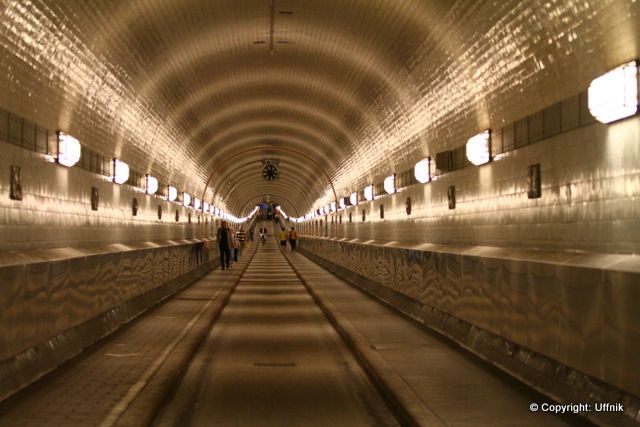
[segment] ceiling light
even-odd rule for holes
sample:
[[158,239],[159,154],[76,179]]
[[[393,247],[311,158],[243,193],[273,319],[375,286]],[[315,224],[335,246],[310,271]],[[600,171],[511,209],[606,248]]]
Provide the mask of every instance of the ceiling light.
[[417,162],[414,168],[414,175],[417,181],[421,183],[425,183],[430,181],[430,165],[431,159],[428,157],[418,162]]
[[124,184],[128,180],[129,176],[129,165],[124,162],[118,159],[113,158],[113,162],[114,172],[113,181],[118,184]]
[[81,145],[77,139],[63,132],[58,132],[57,136],[58,142],[58,151],[57,160],[59,164],[70,167],[76,164],[81,159]]
[[466,157],[473,165],[481,165],[490,162],[490,130],[485,130],[485,131],[470,138],[466,145]]
[[394,173],[393,175],[386,177],[384,181],[384,187],[385,191],[389,194],[393,194],[396,190],[395,185],[395,174]]
[[588,107],[591,114],[599,121],[603,123],[610,123],[620,119],[634,115],[637,111],[638,103],[638,88],[639,82],[638,78],[637,61],[632,61],[606,73],[592,81],[588,89]]

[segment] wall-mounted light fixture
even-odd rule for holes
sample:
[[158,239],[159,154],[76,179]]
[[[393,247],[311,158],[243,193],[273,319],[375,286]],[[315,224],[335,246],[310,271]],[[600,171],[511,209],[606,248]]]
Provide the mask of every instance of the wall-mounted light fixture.
[[183,199],[182,197],[183,204],[185,207],[189,207],[191,203],[191,197],[189,193],[183,192]]
[[430,181],[431,177],[430,168],[431,159],[432,158],[428,157],[418,162],[417,162],[414,168],[414,175],[417,181],[421,183],[425,183]]
[[358,203],[358,196],[357,192],[352,192],[350,195],[349,199],[350,203],[352,206],[356,206]]
[[374,198],[374,187],[373,185],[369,185],[365,187],[363,192],[364,194],[364,198],[368,201],[372,201]]
[[99,191],[97,187],[92,187],[91,192],[91,208],[93,211],[97,211],[99,207]]
[[22,182],[21,180],[22,176],[21,171],[21,167],[15,165],[11,165],[10,170],[10,199],[15,200],[23,200]]
[[175,201],[177,199],[178,193],[177,189],[174,187],[169,185],[168,187],[167,196],[167,200],[171,202]]
[[481,165],[487,163],[491,160],[491,147],[490,149],[491,134],[490,130],[486,130],[474,136],[469,139],[466,145],[466,157],[473,165]]
[[541,177],[540,164],[528,165],[528,198],[530,199],[541,198]]
[[588,89],[588,107],[591,114],[599,121],[603,123],[610,123],[620,119],[634,115],[637,111],[638,107],[638,87],[639,85],[637,61],[632,61],[628,63],[620,66],[593,80]]
[[121,160],[113,158],[113,164],[114,172],[113,181],[118,184],[124,184],[129,178],[129,165]]
[[452,210],[456,208],[456,190],[455,186],[449,186],[447,191],[448,201],[448,208]]
[[81,159],[81,146],[78,140],[70,135],[59,131],[57,134],[58,149],[57,162],[63,166],[70,167],[76,164]]
[[391,194],[395,193],[396,189],[395,184],[395,174],[389,176],[384,179],[384,187],[385,191],[389,194]]
[[152,195],[156,193],[158,189],[158,182],[157,178],[147,174],[146,177],[146,193],[150,195]]

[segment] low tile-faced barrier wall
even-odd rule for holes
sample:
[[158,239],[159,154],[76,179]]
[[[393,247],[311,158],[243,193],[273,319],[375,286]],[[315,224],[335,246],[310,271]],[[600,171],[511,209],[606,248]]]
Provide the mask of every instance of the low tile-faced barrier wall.
[[[580,387],[594,394],[593,382],[604,381],[603,388],[596,387],[598,393],[608,393],[609,398],[620,398],[624,395],[640,396],[640,366],[636,363],[640,350],[640,261],[637,257],[622,255],[537,252],[520,252],[514,249],[481,247],[455,248],[426,245],[405,247],[321,238],[301,237],[299,244],[301,252],[356,285],[361,287],[423,323],[442,332],[503,368],[539,388],[548,389],[559,398],[568,393],[580,398]],[[551,376],[564,376],[565,386],[541,383],[556,381],[540,374],[539,369],[550,371]]]
[[134,246],[112,245],[91,250],[67,248],[24,253],[16,252],[0,252],[0,400],[32,382],[96,341],[217,265],[218,256],[217,245],[205,238]]

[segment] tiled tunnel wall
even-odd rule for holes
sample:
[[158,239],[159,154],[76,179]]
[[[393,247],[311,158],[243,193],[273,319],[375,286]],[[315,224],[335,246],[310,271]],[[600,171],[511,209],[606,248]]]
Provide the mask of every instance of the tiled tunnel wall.
[[29,254],[4,252],[0,256],[0,401],[64,362],[98,340],[211,269],[218,259],[217,249],[208,238],[156,244],[132,245],[114,245],[83,250],[70,248],[34,251]]
[[[636,116],[610,125],[592,123],[509,152],[489,164],[478,167],[469,167],[440,175],[436,181],[410,186],[393,195],[384,195],[371,202],[365,201],[356,206],[308,221],[297,225],[304,234],[325,237],[380,241],[491,246],[564,251],[583,251],[603,253],[638,253],[640,249],[640,175],[638,168],[640,161],[640,118]],[[540,198],[528,199],[528,165],[540,164],[542,194]],[[449,209],[448,190],[449,186],[455,186],[456,202],[455,209]],[[406,199],[411,197],[412,209],[409,215],[406,211]],[[384,218],[380,217],[380,207],[384,205]]]
[[[0,250],[31,250],[71,246],[92,246],[119,243],[176,240],[213,236],[220,222],[212,216],[203,214],[174,202],[170,202],[160,197],[145,194],[142,190],[126,185],[116,185],[105,177],[76,167],[68,168],[47,161],[45,155],[28,150],[0,140],[0,170],[0,214],[2,218],[0,230]],[[10,195],[10,166],[18,166],[21,170],[22,200],[11,200]],[[99,197],[98,210],[91,210],[92,187],[97,188]],[[133,215],[133,198],[138,202],[137,216]],[[158,219],[158,207],[162,208],[162,217]]]
[[[434,182],[412,185],[393,195],[387,195],[299,225],[304,234],[350,239],[511,247],[533,249],[619,253],[636,253],[640,248],[640,205],[634,201],[640,196],[640,175],[636,165],[640,163],[640,118],[636,117],[609,125],[593,123],[509,152],[490,164],[479,167],[469,167],[441,175]],[[0,175],[0,210],[3,216],[3,225],[0,229],[0,250],[15,250],[168,240],[212,236],[220,221],[126,185],[118,186],[99,175],[76,168],[68,168],[46,161],[45,156],[1,141],[0,167],[6,171]],[[531,164],[541,164],[542,197],[536,199],[528,199],[527,170]],[[10,169],[12,165],[21,167],[23,200],[19,201],[10,199]],[[99,211],[91,210],[91,187],[99,190]],[[456,208],[449,209],[447,191],[450,186],[456,187]],[[132,212],[132,202],[135,197],[140,206],[136,217]],[[412,211],[408,216],[405,203],[411,197]],[[158,219],[158,206],[162,207],[162,219]],[[380,218],[380,206],[384,206],[384,218]]]
[[[299,245],[301,252],[334,272],[423,323],[443,333],[476,353],[536,387],[565,401],[574,401],[613,392],[616,399],[624,400],[618,393],[640,396],[640,370],[637,365],[640,315],[633,302],[640,298],[640,264],[636,258],[624,255],[600,256],[589,254],[554,254],[536,251],[515,252],[507,248],[452,247],[433,245],[428,247],[372,244],[334,239],[302,237]],[[598,388],[599,380],[612,387]],[[548,358],[551,362],[541,360],[539,355]]]

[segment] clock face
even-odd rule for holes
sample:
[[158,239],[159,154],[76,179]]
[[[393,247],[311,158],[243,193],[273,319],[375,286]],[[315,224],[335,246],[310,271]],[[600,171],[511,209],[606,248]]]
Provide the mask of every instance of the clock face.
[[263,171],[263,177],[265,180],[272,181],[277,179],[278,177],[278,173],[279,173],[278,169],[275,165],[271,164],[268,164],[264,166]]

